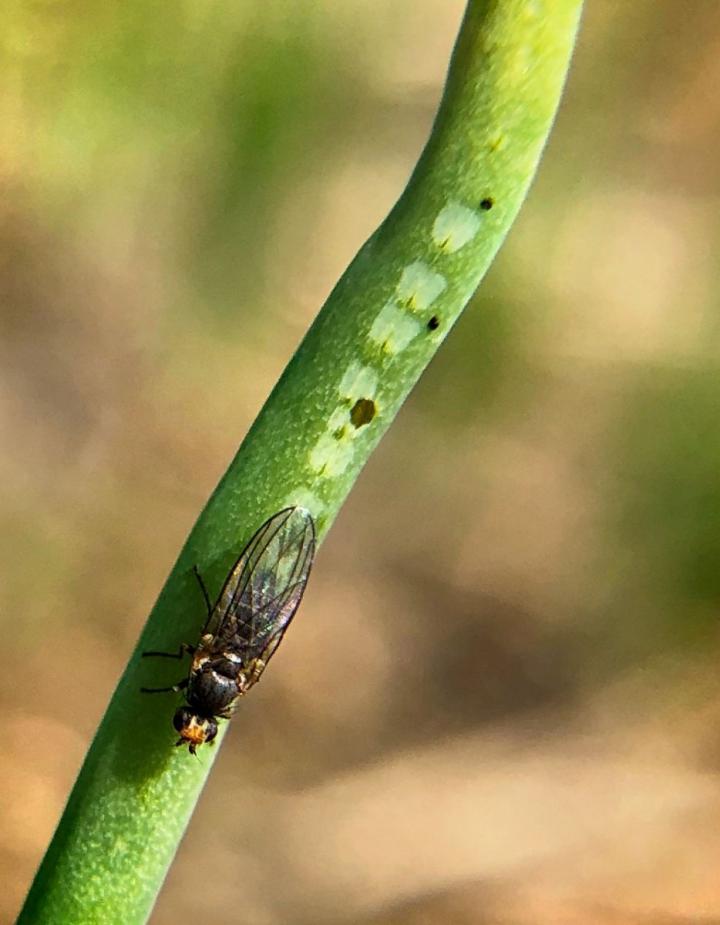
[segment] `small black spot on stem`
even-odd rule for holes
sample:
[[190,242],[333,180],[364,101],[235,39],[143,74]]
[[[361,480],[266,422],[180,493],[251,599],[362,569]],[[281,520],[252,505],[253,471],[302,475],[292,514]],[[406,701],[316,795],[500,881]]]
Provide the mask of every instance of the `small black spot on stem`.
[[365,398],[360,398],[354,404],[350,412],[350,419],[352,424],[355,428],[359,428],[371,422],[376,413],[376,406],[373,400]]
[[485,211],[489,211],[493,207],[494,203],[493,198],[487,197],[480,201],[480,208]]
[[427,321],[427,326],[428,330],[432,331],[437,330],[440,324],[439,318],[435,314]]

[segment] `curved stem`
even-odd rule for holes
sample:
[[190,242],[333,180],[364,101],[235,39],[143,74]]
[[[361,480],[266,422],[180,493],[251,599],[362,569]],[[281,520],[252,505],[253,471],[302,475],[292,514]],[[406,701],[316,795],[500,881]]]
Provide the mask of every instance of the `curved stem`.
[[533,176],[557,108],[578,25],[581,0],[470,0],[453,55],[444,95],[430,139],[402,196],[382,225],[364,245],[335,288],[272,393],[195,526],[155,606],[142,637],[109,705],[19,920],[27,923],[141,923],[147,918],[210,769],[216,750],[201,748],[195,761],[173,746],[175,735],[169,723],[172,707],[161,697],[143,699],[139,688],[176,683],[181,673],[139,657],[142,649],[173,651],[181,641],[195,642],[204,609],[191,569],[197,564],[215,590],[247,538],[264,519],[287,505],[301,504],[312,512],[322,539],[368,457],[478,285],[518,211]]

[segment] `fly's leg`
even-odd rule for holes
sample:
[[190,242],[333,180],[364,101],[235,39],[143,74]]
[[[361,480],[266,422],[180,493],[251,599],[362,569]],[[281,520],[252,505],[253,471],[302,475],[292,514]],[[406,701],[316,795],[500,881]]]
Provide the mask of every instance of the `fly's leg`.
[[220,718],[230,720],[233,716],[237,705],[237,701],[235,701],[220,712],[214,715],[216,718]]
[[256,683],[259,679],[266,666],[266,661],[260,658],[253,660],[249,683],[252,684]]
[[153,688],[143,687],[139,690],[143,693],[157,693],[178,692],[186,688],[189,683],[187,678],[180,680],[176,685],[167,687]]
[[196,564],[193,567],[193,571],[199,584],[206,606],[208,619],[212,615],[213,609],[208,592],[198,568]]
[[159,651],[145,651],[142,653],[142,657],[162,657],[176,659],[178,660],[183,658],[186,653],[192,655],[195,653],[195,647],[187,644],[181,644],[177,653],[171,653]]
[[254,684],[258,681],[266,666],[266,661],[260,658],[256,658],[251,661],[246,672],[241,672],[238,677],[237,686],[240,695],[247,693]]

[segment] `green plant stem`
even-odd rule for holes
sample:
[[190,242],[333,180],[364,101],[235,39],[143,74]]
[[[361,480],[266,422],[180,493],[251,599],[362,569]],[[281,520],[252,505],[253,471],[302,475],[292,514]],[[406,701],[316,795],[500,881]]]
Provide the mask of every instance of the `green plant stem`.
[[578,25],[582,0],[470,0],[456,45],[442,102],[430,139],[400,200],[343,275],[257,418],[230,467],[199,518],[159,598],[93,742],[56,833],[29,894],[19,923],[131,925],[147,919],[218,749],[200,748],[197,760],[173,746],[172,697],[142,698],[141,685],[171,683],[178,678],[177,663],[151,664],[138,657],[143,649],[176,649],[181,641],[196,641],[203,610],[190,568],[197,563],[212,589],[217,589],[243,544],[263,519],[289,504],[303,504],[314,516],[322,539],[368,457],[474,291],[510,227],[531,182],[557,108]]

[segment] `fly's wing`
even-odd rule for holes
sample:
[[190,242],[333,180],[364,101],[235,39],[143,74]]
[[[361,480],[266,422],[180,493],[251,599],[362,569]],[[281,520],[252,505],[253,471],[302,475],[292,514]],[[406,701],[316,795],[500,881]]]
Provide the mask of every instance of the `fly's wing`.
[[280,511],[263,524],[251,539],[227,579],[213,614],[215,648],[232,650],[241,654],[246,663],[255,658],[261,658],[266,662],[274,651],[299,605],[307,583],[315,552],[315,530],[312,516],[305,508],[292,507]]

